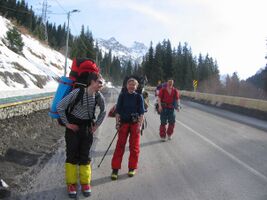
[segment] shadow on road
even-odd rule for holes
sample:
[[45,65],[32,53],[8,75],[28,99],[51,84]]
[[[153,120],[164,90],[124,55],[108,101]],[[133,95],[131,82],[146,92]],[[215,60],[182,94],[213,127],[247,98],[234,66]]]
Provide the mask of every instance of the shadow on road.
[[[154,140],[156,141],[144,142],[146,143],[141,143],[140,146],[143,147],[149,146],[157,144],[162,143],[161,140]],[[104,155],[105,151],[91,151],[91,156],[95,158],[102,157]],[[106,155],[113,155],[114,149],[110,149],[107,153]],[[129,148],[128,148],[124,151],[129,151]]]
[[96,179],[91,181],[91,183],[93,187],[104,184],[111,182],[122,181],[128,179],[129,179],[128,174],[126,173],[122,174],[119,174],[118,176],[118,180],[114,181],[110,179],[112,178],[109,176],[104,177]]

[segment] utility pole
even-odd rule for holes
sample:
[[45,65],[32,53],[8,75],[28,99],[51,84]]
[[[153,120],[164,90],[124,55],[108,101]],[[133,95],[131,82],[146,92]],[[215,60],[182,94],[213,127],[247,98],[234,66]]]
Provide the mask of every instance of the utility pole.
[[44,0],[42,6],[42,24],[44,36],[44,38],[46,42],[47,43],[48,43],[48,39],[47,28],[46,23],[47,25],[47,9],[48,7],[47,0]]
[[67,64],[68,54],[68,50],[69,34],[69,24],[70,14],[76,12],[80,12],[79,10],[75,9],[74,10],[67,12],[67,32],[66,45],[65,60],[64,75],[65,76],[66,76],[67,70]]

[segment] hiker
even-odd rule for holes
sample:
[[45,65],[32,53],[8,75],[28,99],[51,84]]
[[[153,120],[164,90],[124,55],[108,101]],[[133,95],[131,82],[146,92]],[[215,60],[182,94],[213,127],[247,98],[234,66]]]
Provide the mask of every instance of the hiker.
[[111,180],[117,180],[118,176],[118,172],[121,167],[122,160],[128,136],[129,136],[129,144],[130,154],[128,162],[128,176],[131,177],[135,175],[135,171],[138,166],[138,161],[140,149],[140,134],[141,128],[144,118],[144,114],[145,110],[144,105],[144,101],[142,95],[136,92],[138,85],[138,81],[132,77],[127,80],[126,89],[128,90],[120,92],[116,106],[116,128],[118,132],[118,138],[115,150],[113,156],[111,164],[112,169]]
[[[91,174],[90,157],[89,152],[93,142],[93,135],[96,131],[103,121],[106,113],[104,97],[99,91],[102,87],[103,81],[100,74],[92,72],[82,72],[77,79],[77,82],[82,83],[86,87],[81,87],[74,89],[58,103],[57,110],[62,121],[62,122],[66,127],[65,135],[66,147],[66,159],[65,168],[67,189],[70,198],[76,198],[77,194],[77,169],[79,166],[79,176],[82,192],[85,197],[91,196],[91,188],[90,184],[91,178]],[[100,111],[95,121],[95,108],[97,104],[100,108]]]
[[[159,92],[158,97],[158,110],[160,114],[160,120],[161,122],[159,131],[160,138],[164,141],[166,140],[166,136],[167,134],[169,140],[173,139],[172,138],[173,133],[175,125],[175,109],[179,111],[180,107],[179,91],[175,88],[173,87],[174,81],[173,79],[169,79],[167,82],[166,87],[162,87]],[[167,131],[166,129],[167,123],[168,124]]]

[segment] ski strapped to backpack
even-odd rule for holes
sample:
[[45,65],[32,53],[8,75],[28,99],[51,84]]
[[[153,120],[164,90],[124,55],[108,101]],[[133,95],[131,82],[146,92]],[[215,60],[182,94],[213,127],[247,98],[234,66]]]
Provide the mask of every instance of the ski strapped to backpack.
[[[74,58],[73,60],[69,77],[63,76],[60,78],[58,87],[56,92],[49,112],[49,116],[54,119],[58,119],[60,125],[61,123],[60,117],[57,111],[57,104],[67,95],[75,88],[84,88],[88,86],[87,80],[86,73],[94,73],[99,74],[100,71],[98,66],[96,64],[92,59],[84,58]],[[82,99],[84,93],[84,89],[80,89],[80,91],[77,97],[74,102],[74,106],[75,105]],[[67,109],[69,110],[70,109],[74,109],[71,107]]]

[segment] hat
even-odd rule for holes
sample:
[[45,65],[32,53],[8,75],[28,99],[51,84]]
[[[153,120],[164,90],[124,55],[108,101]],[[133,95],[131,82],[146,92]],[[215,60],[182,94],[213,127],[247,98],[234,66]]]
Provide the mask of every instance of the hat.
[[95,62],[94,62],[91,60],[86,60],[80,64],[78,74],[79,75],[84,72],[94,73],[99,74],[100,71],[98,67]]

